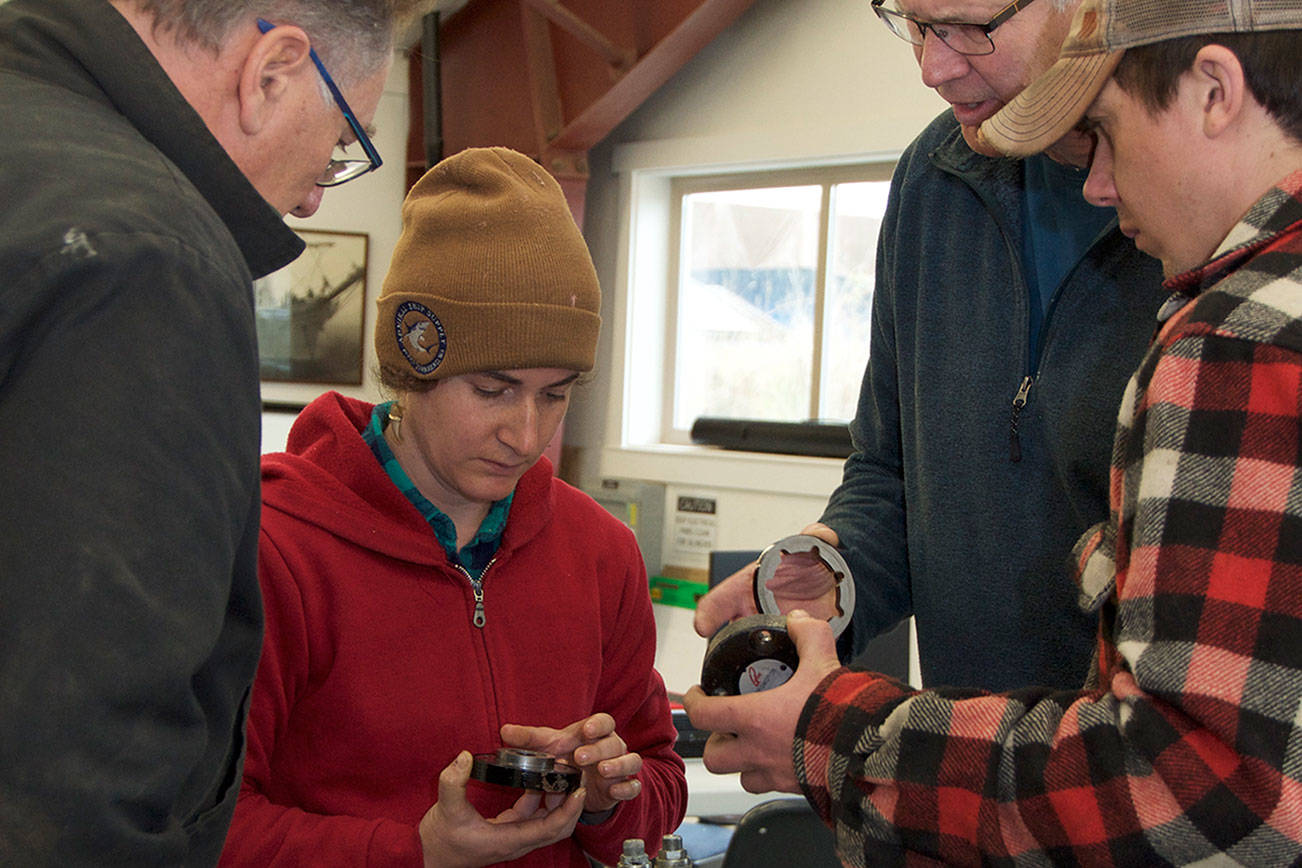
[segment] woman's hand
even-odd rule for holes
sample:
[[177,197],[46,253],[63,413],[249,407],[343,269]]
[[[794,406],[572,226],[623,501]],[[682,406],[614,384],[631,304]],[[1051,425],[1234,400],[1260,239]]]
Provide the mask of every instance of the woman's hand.
[[588,791],[583,809],[589,812],[607,811],[621,801],[631,800],[641,792],[641,782],[635,777],[643,767],[640,755],[628,751],[625,743],[615,731],[615,720],[605,712],[592,715],[559,729],[508,724],[501,728],[502,741],[507,746],[543,751],[583,771],[583,787]]
[[475,868],[519,858],[534,850],[567,838],[571,835],[582,810],[586,793],[583,787],[568,795],[525,792],[513,806],[492,819],[483,818],[466,799],[466,788],[472,766],[471,753],[464,751],[440,773],[438,800],[423,817],[418,828],[423,850],[425,868]]

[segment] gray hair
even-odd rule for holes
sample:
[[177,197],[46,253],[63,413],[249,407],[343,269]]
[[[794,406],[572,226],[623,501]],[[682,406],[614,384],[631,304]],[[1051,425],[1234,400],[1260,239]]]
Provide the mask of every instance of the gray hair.
[[291,23],[300,27],[309,35],[315,49],[334,77],[350,83],[365,77],[383,64],[392,48],[395,38],[419,16],[433,7],[434,0],[273,0],[129,0],[139,9],[152,17],[156,30],[172,33],[177,39],[217,52],[235,27],[254,15],[276,23]]

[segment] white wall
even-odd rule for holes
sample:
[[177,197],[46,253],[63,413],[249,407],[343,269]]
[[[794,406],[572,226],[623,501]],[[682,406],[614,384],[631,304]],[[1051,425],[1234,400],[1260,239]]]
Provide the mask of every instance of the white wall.
[[690,143],[719,162],[790,157],[818,158],[900,151],[946,104],[921,83],[909,45],[888,33],[864,0],[757,0],[744,15],[697,56],[602,143],[604,148],[637,142],[662,151],[668,143]]

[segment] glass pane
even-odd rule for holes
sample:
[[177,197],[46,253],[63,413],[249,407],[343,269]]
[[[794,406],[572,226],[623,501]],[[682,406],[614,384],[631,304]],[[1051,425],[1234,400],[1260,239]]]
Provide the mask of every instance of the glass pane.
[[812,361],[814,299],[821,192],[819,185],[699,193],[684,196],[677,321],[678,325],[675,376],[674,428],[685,431],[699,415],[796,421],[809,416]]
[[832,189],[832,215],[828,283],[823,334],[823,352],[819,417],[825,419],[850,420],[856,409],[859,389],[869,353],[870,317],[875,274],[876,245],[890,181],[840,183]]

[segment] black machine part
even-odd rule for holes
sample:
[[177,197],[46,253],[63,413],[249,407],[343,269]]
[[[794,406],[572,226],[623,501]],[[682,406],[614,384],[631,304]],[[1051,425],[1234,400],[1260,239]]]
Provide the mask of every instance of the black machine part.
[[518,748],[502,747],[494,754],[477,754],[473,759],[471,778],[485,783],[525,790],[533,790],[548,793],[568,793],[579,788],[581,781],[581,772],[545,753]]
[[795,646],[786,629],[786,617],[782,615],[757,614],[738,618],[719,630],[709,641],[704,658],[700,685],[707,695],[740,695],[774,688],[789,680],[797,668],[799,660]]

